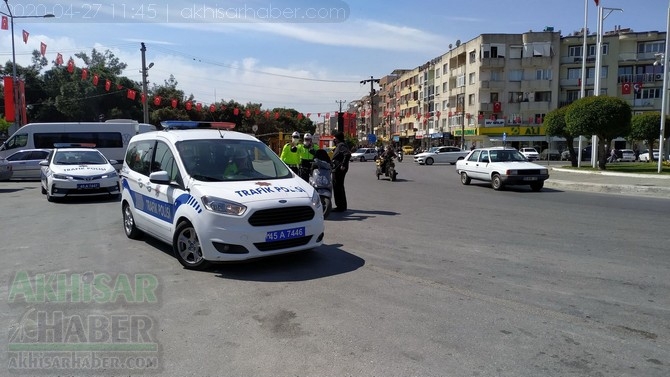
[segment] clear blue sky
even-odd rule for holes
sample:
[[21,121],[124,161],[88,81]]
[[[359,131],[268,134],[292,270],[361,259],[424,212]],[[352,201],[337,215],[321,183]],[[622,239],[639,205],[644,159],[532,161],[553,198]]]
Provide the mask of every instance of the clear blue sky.
[[[129,66],[124,75],[141,82],[140,42],[145,42],[147,63],[155,63],[149,72],[149,82],[161,84],[173,74],[182,90],[204,104],[233,99],[243,103],[262,103],[264,108],[289,107],[305,113],[330,112],[338,109],[337,100],[356,100],[369,91],[369,85],[362,86],[359,81],[371,77],[380,78],[397,68],[414,68],[448,50],[448,45],[459,39],[464,42],[484,33],[520,33],[550,26],[566,35],[584,26],[584,0],[476,0],[472,1],[428,0],[423,1],[339,0],[196,0],[192,1],[172,0],[166,5],[154,0],[127,1],[109,0],[99,7],[90,2],[47,0],[8,0],[15,16],[54,13],[56,18],[38,20],[15,19],[15,39],[18,65],[29,65],[31,51],[40,49],[40,41],[47,44],[46,57],[53,62],[58,52],[62,53],[66,61],[77,52],[109,49]],[[606,32],[616,25],[637,31],[666,30],[668,0],[601,0],[603,6],[625,10],[611,13],[604,23]],[[11,60],[11,32],[0,29],[0,61]],[[588,0],[589,30],[596,31],[597,9],[593,0]],[[30,33],[28,43],[24,44],[20,34],[23,29]],[[331,9],[343,9],[346,18],[337,16]],[[8,12],[3,1],[0,10]],[[84,63],[74,60],[79,68]]]

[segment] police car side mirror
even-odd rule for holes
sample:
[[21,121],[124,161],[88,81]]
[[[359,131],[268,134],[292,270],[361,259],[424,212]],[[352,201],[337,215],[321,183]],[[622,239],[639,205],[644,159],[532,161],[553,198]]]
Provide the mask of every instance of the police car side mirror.
[[111,165],[115,165],[119,164],[119,161],[117,160],[109,160],[109,162]]
[[157,171],[149,174],[149,179],[151,183],[169,185],[172,181],[167,171]]
[[49,161],[47,160],[43,160],[39,162],[39,165],[42,166],[49,166]]

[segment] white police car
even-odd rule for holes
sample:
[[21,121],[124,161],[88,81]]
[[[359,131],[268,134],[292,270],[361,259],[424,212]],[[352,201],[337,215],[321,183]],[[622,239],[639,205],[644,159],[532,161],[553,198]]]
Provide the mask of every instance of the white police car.
[[171,245],[178,260],[185,268],[202,269],[212,262],[243,260],[311,249],[321,245],[324,237],[324,220],[319,195],[309,184],[294,174],[271,149],[253,136],[228,130],[201,128],[197,122],[163,122],[164,130],[136,135],[130,140],[121,172],[122,198],[121,202],[125,233],[130,238],[138,238],[143,232]]
[[47,201],[52,201],[57,198],[62,198],[74,196],[92,196],[103,195],[117,198],[120,194],[119,177],[113,165],[118,161],[108,159],[99,151],[91,146],[68,144],[56,144],[54,149],[50,153],[47,158],[39,163],[41,167],[41,192],[46,195]]

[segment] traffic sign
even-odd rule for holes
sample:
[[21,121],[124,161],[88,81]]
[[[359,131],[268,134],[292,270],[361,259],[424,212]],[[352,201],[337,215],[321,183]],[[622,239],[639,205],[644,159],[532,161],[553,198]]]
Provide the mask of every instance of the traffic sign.
[[368,133],[367,138],[369,144],[373,144],[376,143],[377,139],[376,135],[374,134],[369,134]]

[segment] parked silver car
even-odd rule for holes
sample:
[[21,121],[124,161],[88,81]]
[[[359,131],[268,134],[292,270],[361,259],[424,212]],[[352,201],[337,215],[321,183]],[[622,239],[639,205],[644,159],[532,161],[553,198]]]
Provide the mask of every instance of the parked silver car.
[[40,161],[46,160],[51,150],[49,149],[27,149],[18,151],[10,155],[6,158],[9,163],[12,167],[13,174],[11,179],[34,179],[36,180],[41,178],[41,170]]

